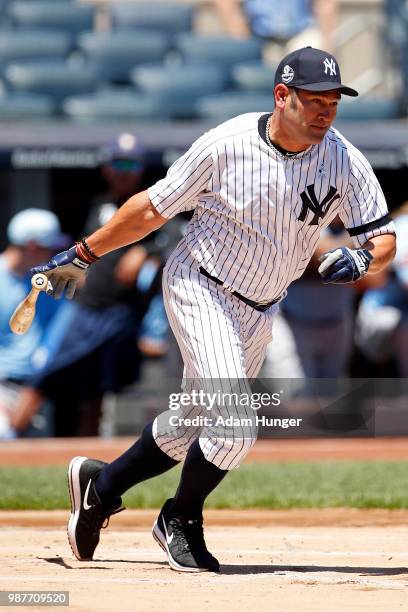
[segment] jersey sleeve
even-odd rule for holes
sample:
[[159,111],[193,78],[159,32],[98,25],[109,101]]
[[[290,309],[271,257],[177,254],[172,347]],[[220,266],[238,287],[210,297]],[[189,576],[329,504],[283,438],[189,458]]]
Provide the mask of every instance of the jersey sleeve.
[[168,170],[166,176],[148,189],[149,198],[156,209],[164,218],[171,218],[181,212],[194,209],[197,203],[197,198],[199,194],[206,190],[213,172],[213,161],[210,141],[207,133],[194,143],[186,153],[174,162]]
[[351,160],[350,173],[350,180],[347,193],[340,211],[340,216],[356,247],[361,247],[371,238],[375,236],[390,233],[395,233],[395,228],[390,216],[384,194],[371,166],[362,155]]

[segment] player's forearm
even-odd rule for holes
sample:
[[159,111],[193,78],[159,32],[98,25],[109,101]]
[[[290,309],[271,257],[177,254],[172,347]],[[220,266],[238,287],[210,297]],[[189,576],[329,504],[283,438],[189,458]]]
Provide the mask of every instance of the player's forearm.
[[247,24],[246,20],[238,0],[214,0],[220,21],[228,34],[236,38],[249,38],[251,34],[250,28]]
[[335,52],[336,43],[335,39],[335,35],[338,24],[338,0],[315,0],[314,7],[315,16],[322,36],[322,48],[332,53]]
[[133,196],[123,204],[111,219],[101,228],[87,238],[87,242],[92,251],[99,257],[105,254],[121,247],[138,241],[164,224],[167,221],[155,210],[151,204],[147,191],[144,191]]
[[363,247],[368,250],[373,257],[368,270],[368,274],[376,274],[382,270],[392,262],[396,252],[396,239],[394,234],[384,234],[386,235],[377,236],[369,240]]

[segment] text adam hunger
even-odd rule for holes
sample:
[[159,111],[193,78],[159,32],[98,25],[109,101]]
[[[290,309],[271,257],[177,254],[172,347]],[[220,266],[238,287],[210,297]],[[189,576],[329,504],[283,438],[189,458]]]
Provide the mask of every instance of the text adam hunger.
[[192,418],[185,418],[174,415],[169,418],[169,423],[172,427],[179,426],[207,427],[210,426],[225,426],[229,427],[238,426],[251,426],[255,425],[263,427],[279,427],[285,429],[291,427],[299,427],[302,420],[302,418],[276,418],[254,415],[254,418],[239,418],[231,416],[227,417],[219,416],[215,418],[200,415]]

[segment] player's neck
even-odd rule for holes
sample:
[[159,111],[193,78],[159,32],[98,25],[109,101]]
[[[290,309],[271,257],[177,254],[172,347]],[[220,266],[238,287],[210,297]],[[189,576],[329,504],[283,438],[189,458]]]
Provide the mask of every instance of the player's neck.
[[277,146],[277,148],[293,154],[300,153],[309,148],[310,144],[301,143],[293,139],[285,130],[281,124],[277,115],[273,114],[269,123],[269,138],[273,145]]

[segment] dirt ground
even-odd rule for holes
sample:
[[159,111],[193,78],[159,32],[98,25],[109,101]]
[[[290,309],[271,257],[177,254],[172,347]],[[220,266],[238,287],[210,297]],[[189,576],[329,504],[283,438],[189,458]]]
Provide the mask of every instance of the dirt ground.
[[[104,531],[93,562],[79,562],[73,556],[67,542],[65,528],[68,513],[64,511],[0,511],[0,590],[69,590],[70,609],[87,612],[118,611],[164,612],[238,611],[309,612],[380,611],[408,610],[408,510],[362,510],[341,508],[279,511],[257,510],[215,510],[206,512],[206,536],[208,547],[221,561],[221,573],[183,574],[169,569],[162,551],[152,539],[150,528],[157,512],[153,510],[127,511],[112,517],[110,527]],[[251,452],[247,461],[272,461],[408,459],[408,439],[397,439],[260,441]],[[0,445],[0,465],[65,464],[75,453],[110,460],[128,447],[132,440],[123,438],[110,441],[86,439],[79,440],[19,441]]]
[[[104,532],[93,562],[78,562],[72,555],[66,539],[63,523],[67,513],[49,513],[52,526],[31,527],[11,526],[23,522],[21,517],[3,516],[0,531],[0,590],[69,590],[70,609],[85,611],[186,611],[222,610],[339,612],[362,610],[373,611],[408,610],[408,538],[407,513],[368,514],[357,512],[351,521],[348,510],[298,511],[294,512],[286,527],[279,523],[284,513],[274,519],[274,512],[255,512],[252,525],[248,524],[251,511],[245,513],[244,525],[237,525],[238,512],[228,518],[236,525],[228,527],[215,524],[228,521],[214,516],[207,522],[207,544],[221,562],[221,573],[185,574],[169,570],[162,552],[153,540],[145,524],[154,518],[155,513],[147,510],[138,517],[138,511],[129,513],[126,525],[117,517],[112,517],[112,525]],[[343,526],[354,522],[358,526]]]
[[[358,438],[290,439],[258,440],[245,459],[246,462],[346,460],[399,460],[408,459],[408,437],[385,438]],[[82,437],[84,438],[22,439],[0,443],[0,466],[11,465],[67,465],[74,455],[83,455],[106,461],[111,461],[127,449],[135,442],[135,438],[123,437],[108,439]]]

